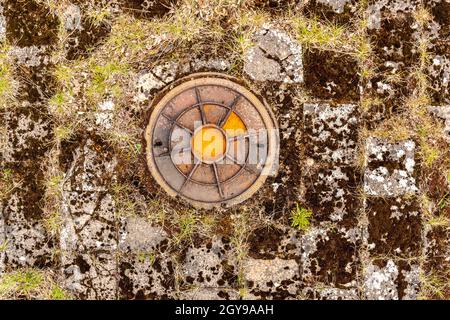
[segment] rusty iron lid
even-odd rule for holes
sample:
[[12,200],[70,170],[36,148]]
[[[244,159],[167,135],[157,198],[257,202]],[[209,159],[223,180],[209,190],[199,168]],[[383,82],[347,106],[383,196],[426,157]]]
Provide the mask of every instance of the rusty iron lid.
[[167,193],[173,196],[178,196],[186,200],[196,207],[209,208],[234,205],[247,199],[261,187],[268,175],[273,174],[277,168],[279,148],[278,128],[272,112],[250,91],[234,81],[231,77],[215,73],[200,73],[184,78],[162,92],[152,103],[152,112],[145,133],[147,145],[147,161],[150,172]]

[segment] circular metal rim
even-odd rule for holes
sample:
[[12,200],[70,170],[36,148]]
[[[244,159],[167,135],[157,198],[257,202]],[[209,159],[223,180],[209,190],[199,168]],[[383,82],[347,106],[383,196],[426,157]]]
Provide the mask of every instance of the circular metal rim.
[[[239,92],[255,107],[263,120],[265,127],[277,130],[278,126],[273,113],[268,106],[247,88],[240,84],[238,80],[230,76],[212,72],[206,72],[189,75],[176,81],[171,85],[162,90],[151,102],[151,113],[144,133],[146,142],[146,157],[148,168],[150,172],[157,182],[170,196],[182,198],[196,208],[211,209],[223,206],[228,207],[241,203],[249,198],[260,189],[271,172],[274,167],[279,147],[279,140],[271,138],[269,134],[268,143],[268,152],[264,166],[253,184],[242,192],[234,197],[220,202],[205,202],[189,198],[181,194],[166,182],[159,171],[155,162],[152,148],[153,134],[152,128],[154,128],[162,110],[172,98],[185,91],[196,86],[205,85],[212,85],[225,86],[234,91]],[[171,95],[167,95],[170,91]]]

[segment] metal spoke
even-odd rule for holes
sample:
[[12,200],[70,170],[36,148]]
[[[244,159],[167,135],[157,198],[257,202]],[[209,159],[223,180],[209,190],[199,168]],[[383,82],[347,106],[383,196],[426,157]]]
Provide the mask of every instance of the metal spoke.
[[224,195],[222,189],[221,183],[219,179],[217,166],[216,163],[212,163],[213,167],[218,188],[220,197],[223,198],[224,198]]
[[230,160],[234,163],[241,166],[242,167],[246,166],[245,165],[245,164],[246,163],[242,164],[237,161],[238,160],[234,158],[227,153],[225,156],[226,158]]
[[203,104],[200,95],[200,93],[197,87],[196,86],[195,90],[198,107],[201,115],[202,124],[205,125],[207,123],[206,118],[206,117]]
[[181,191],[187,183],[188,182],[190,181],[192,176],[195,172],[196,171],[200,164],[200,162],[197,162],[191,170],[188,176],[183,183],[179,190],[181,193]]
[[193,133],[194,132],[190,129],[186,127],[180,123],[176,120],[172,119],[168,116],[163,113],[160,114],[167,119],[171,124],[174,124],[187,131],[192,135]]
[[242,164],[238,162],[235,158],[232,157],[228,154],[226,154],[226,158],[227,158],[237,165],[238,165],[243,169],[252,174],[259,174],[259,172],[257,171],[252,170],[251,168],[247,166],[247,163]]
[[218,124],[218,126],[222,128],[223,126],[226,122],[230,116],[232,112],[233,112],[238,101],[241,96],[242,95],[237,95],[229,106],[229,107],[226,114],[225,115],[220,121]]

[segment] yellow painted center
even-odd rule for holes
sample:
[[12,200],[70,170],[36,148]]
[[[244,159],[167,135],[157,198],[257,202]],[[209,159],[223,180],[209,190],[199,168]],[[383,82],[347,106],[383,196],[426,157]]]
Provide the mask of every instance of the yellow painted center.
[[196,157],[201,161],[209,163],[214,162],[222,158],[226,151],[226,137],[223,131],[214,125],[204,125],[196,130],[192,138],[192,149]]

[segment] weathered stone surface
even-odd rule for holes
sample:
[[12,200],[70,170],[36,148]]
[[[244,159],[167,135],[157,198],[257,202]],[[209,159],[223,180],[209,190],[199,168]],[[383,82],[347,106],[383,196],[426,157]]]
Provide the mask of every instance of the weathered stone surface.
[[314,227],[309,230],[302,238],[302,280],[307,283],[322,283],[328,286],[343,289],[356,286],[356,274],[359,262],[358,259],[358,246],[361,235],[360,230],[356,228],[352,230],[339,230]]
[[301,234],[294,229],[278,225],[276,226],[264,227],[254,230],[248,240],[248,258],[243,262],[244,277],[247,283],[247,291],[244,297],[246,299],[295,299],[298,295],[301,284]]
[[9,55],[13,58],[16,63],[20,65],[24,65],[30,67],[37,67],[42,64],[47,66],[50,62],[50,58],[49,53],[50,51],[48,46],[30,46],[22,47],[14,46],[9,50]]
[[301,233],[292,228],[279,225],[275,226],[258,228],[252,232],[248,240],[248,253],[251,258],[258,259],[272,259],[276,258],[285,259],[293,259],[300,262],[301,246]]
[[158,252],[152,252],[148,253],[131,253],[124,255],[120,258],[119,269],[119,297],[122,299],[171,299],[175,298],[175,282],[174,265],[169,256],[163,254]]
[[309,104],[304,104],[304,111],[305,129],[307,137],[306,141],[306,152],[308,156],[317,161],[323,161],[335,164],[351,164],[355,161],[357,154],[356,150],[357,146],[358,136],[357,131],[359,122],[359,118],[356,105],[348,104],[340,105],[333,107],[326,103],[316,104]]
[[364,290],[366,298],[370,300],[398,300],[398,293],[397,286],[395,282],[397,278],[399,273],[398,268],[392,260],[388,260],[384,267],[380,267],[374,264],[370,264],[365,268],[364,281]]
[[332,100],[341,103],[354,103],[359,100],[360,93],[359,82],[360,84],[358,62],[352,56],[339,53],[332,51],[321,50],[310,48],[304,52],[304,70],[305,86],[312,98],[327,100]]
[[110,100],[106,100],[98,104],[97,109],[94,116],[95,116],[95,123],[100,127],[98,128],[104,129],[106,130],[111,129],[113,123],[114,115],[114,111],[115,107],[114,102]]
[[366,210],[369,221],[369,236],[368,240],[369,250],[372,254],[384,255],[388,254],[406,257],[415,257],[419,255],[421,250],[421,222],[420,209],[418,205],[414,200],[399,197],[386,199],[368,198],[366,204]]
[[244,71],[252,79],[258,81],[273,81],[289,83],[299,83],[303,82],[302,55],[301,46],[293,42],[285,32],[275,29],[269,27],[265,27],[254,35],[255,46],[253,46],[247,51],[245,56]]
[[18,191],[12,193],[3,208],[4,237],[5,251],[4,253],[6,266],[11,269],[22,267],[44,267],[51,265],[52,255],[52,243],[49,238],[44,227],[37,218],[27,217],[25,210],[27,200],[27,192],[22,192]]
[[428,272],[441,273],[445,277],[449,276],[450,270],[450,228],[446,226],[436,226],[426,225],[425,229],[424,244],[425,254],[428,258],[425,264],[425,271]]
[[194,72],[209,71],[213,70],[220,71],[225,71],[231,68],[232,66],[230,62],[226,60],[220,58],[200,59],[197,58],[190,62],[190,72]]
[[141,217],[130,217],[128,218],[122,218],[121,225],[119,243],[119,247],[122,252],[128,253],[132,253],[160,251],[167,246],[168,239],[168,235],[162,227],[154,226]]
[[63,14],[63,20],[65,29],[69,31],[77,30],[81,30],[82,29],[81,20],[81,11],[79,5],[69,4],[65,9],[64,13]]
[[6,23],[5,18],[3,14],[3,4],[0,3],[0,41],[3,41],[5,39],[6,27]]
[[63,225],[61,230],[60,241],[61,249],[65,251],[81,251],[79,252],[103,250],[104,251],[114,251],[117,247],[117,237],[118,227],[116,224],[114,213],[114,203],[110,194],[101,192],[64,192],[63,199]]
[[152,225],[143,218],[137,217],[122,218],[119,243],[120,254],[119,265],[119,298],[124,299],[166,299],[175,297],[175,282],[174,265],[169,254],[166,252],[168,244],[168,235],[161,227]]
[[420,275],[421,277],[421,271],[419,265],[415,264],[406,266],[400,270],[399,298],[403,300],[417,300],[420,287],[421,280]]
[[6,36],[11,42],[20,47],[34,45],[36,46],[54,44],[57,40],[59,21],[58,17],[50,11],[49,7],[43,4],[33,0],[25,2],[9,1],[5,1],[3,5],[3,13],[6,18]]
[[240,300],[240,295],[237,290],[228,289],[206,288],[196,288],[194,289],[181,292],[179,299],[183,300]]
[[445,105],[447,106],[429,106],[427,109],[437,117],[444,120],[444,126],[445,124],[444,130],[444,134],[447,140],[450,142],[450,105]]
[[319,284],[318,286],[314,287],[307,287],[302,290],[302,295],[308,299],[321,300],[359,300],[360,298],[358,290],[356,288],[346,289],[339,289],[339,288],[323,286]]
[[403,262],[394,262],[393,260],[381,261],[378,260],[371,263],[364,268],[364,286],[363,286],[365,298],[371,300],[396,300],[400,299],[409,300],[416,300],[420,288],[420,270],[418,265],[416,264],[409,265]]
[[403,97],[412,95],[414,87],[407,81],[398,81],[398,77],[403,74],[409,74],[411,66],[419,63],[419,54],[415,45],[415,41],[417,25],[412,12],[405,12],[399,9],[396,13],[392,13],[388,10],[380,9],[379,22],[375,23],[377,28],[368,31],[370,39],[373,44],[373,52],[375,67],[375,74],[368,82],[364,84],[364,91],[368,96],[375,97],[383,100],[384,107],[393,110],[398,110],[402,105],[402,101]]
[[134,99],[137,102],[142,102],[150,98],[151,95],[171,82],[174,81],[178,72],[179,66],[176,62],[171,61],[159,65],[147,72],[142,72],[138,77],[135,88],[137,93]]
[[182,283],[182,287],[220,288],[231,289],[237,287],[237,271],[232,249],[230,245],[230,240],[225,237],[221,239],[214,238],[204,245],[191,247],[187,250],[181,270],[183,279]]
[[362,205],[361,201],[355,193],[355,191],[360,184],[360,173],[355,168],[344,166],[342,167],[312,168],[309,170],[305,170],[304,181],[304,185],[306,189],[305,196],[306,203],[313,213],[313,219],[317,221],[333,221],[350,228],[356,226]]
[[61,259],[61,267],[63,278],[63,284],[65,288],[80,299],[93,299],[97,300],[116,299],[117,293],[117,266],[115,254],[110,252],[102,251],[88,253],[76,251],[78,252],[63,252]]
[[41,105],[32,105],[24,102],[24,107],[17,110],[6,112],[5,118],[6,128],[6,146],[1,150],[3,161],[8,162],[13,162],[27,160],[41,155],[49,148],[47,143],[52,134],[50,125],[48,120],[42,116],[38,109],[44,107]]
[[428,68],[427,72],[429,75],[431,86],[432,91],[431,92],[434,102],[439,103],[450,103],[450,59],[448,55],[436,54],[432,59],[432,64]]
[[0,277],[3,272],[5,268],[5,260],[7,241],[6,243],[5,224],[3,214],[3,205],[0,201]]
[[364,176],[364,189],[370,196],[398,196],[407,193],[413,193],[417,192],[415,173],[415,157],[414,159],[415,144],[412,140],[408,140],[394,143],[390,143],[378,138],[368,137],[366,144],[366,153],[367,165]]
[[64,180],[62,196],[62,224],[60,234],[60,243],[63,279],[65,287],[76,296],[82,299],[115,299],[117,295],[118,268],[117,259],[118,236],[119,228],[115,215],[115,205],[112,197],[108,190],[110,183],[114,180],[116,160],[103,150],[104,146],[90,138],[85,138],[73,152]]
[[[78,148],[73,153],[73,162],[66,175],[66,182],[64,186],[64,190],[69,191],[94,191],[98,192],[103,191],[107,191],[109,184],[113,182],[115,178],[114,169],[117,163],[116,157],[112,157],[110,151],[106,151],[106,146],[99,143],[89,138],[83,140]],[[102,150],[106,152],[100,152],[96,150]]]
[[377,29],[381,28],[381,21],[383,17],[383,11],[387,15],[394,15],[398,13],[403,13],[412,12],[416,8],[420,1],[418,0],[371,0],[367,9],[367,11],[369,18],[369,29]]
[[244,276],[247,282],[248,290],[248,294],[243,298],[248,299],[279,299],[296,298],[299,292],[300,281],[300,267],[296,260],[292,259],[284,259],[276,258],[267,260],[263,259],[254,259],[250,258],[244,261]]
[[286,227],[280,225],[275,226],[264,227],[254,230],[248,240],[248,257],[243,264],[244,277],[247,283],[247,291],[243,299],[295,299],[299,293],[301,285],[301,233],[292,228]]

